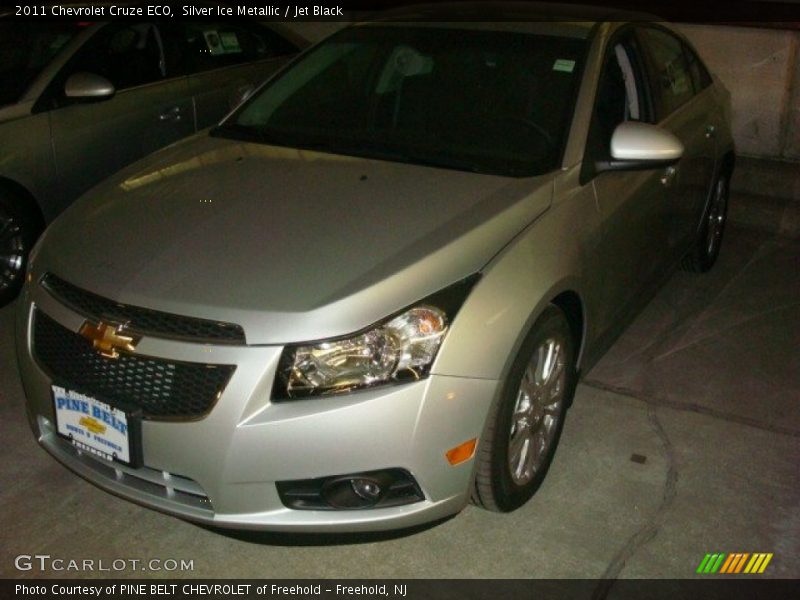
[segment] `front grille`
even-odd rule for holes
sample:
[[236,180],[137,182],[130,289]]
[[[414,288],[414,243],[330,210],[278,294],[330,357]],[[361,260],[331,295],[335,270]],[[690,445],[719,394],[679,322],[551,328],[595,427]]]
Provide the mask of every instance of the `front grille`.
[[241,326],[234,324],[173,314],[119,303],[81,289],[51,274],[47,274],[42,280],[42,285],[57,300],[85,317],[98,321],[107,321],[119,324],[125,324],[126,331],[140,335],[200,343],[245,345],[246,341],[244,332]]
[[158,419],[202,417],[209,412],[232,376],[236,366],[173,361],[120,352],[118,359],[103,358],[93,347],[90,341],[64,327],[38,309],[34,315],[33,338],[34,354],[38,362],[55,382],[125,409],[140,408],[145,418]]

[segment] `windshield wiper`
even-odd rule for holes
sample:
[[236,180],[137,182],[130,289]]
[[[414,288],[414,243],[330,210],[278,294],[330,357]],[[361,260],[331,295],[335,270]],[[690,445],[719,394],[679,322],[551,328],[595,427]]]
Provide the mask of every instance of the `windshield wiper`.
[[413,157],[403,152],[384,148],[380,148],[370,145],[362,140],[352,139],[340,139],[334,141],[322,139],[314,140],[299,140],[295,143],[286,144],[297,148],[336,154],[354,156],[369,159],[394,161],[403,162],[413,162]]
[[209,136],[216,137],[231,138],[245,141],[249,141],[262,143],[266,143],[265,138],[262,132],[256,128],[241,125],[233,123],[224,123],[212,128],[209,132]]
[[419,154],[409,151],[387,148],[369,140],[338,138],[334,140],[317,138],[303,139],[299,137],[285,136],[253,127],[233,123],[219,125],[211,130],[210,135],[217,137],[225,137],[258,143],[343,155],[355,156],[368,159],[381,160],[444,168],[477,173],[491,172],[485,166],[473,161],[439,154]]
[[484,166],[468,160],[447,156],[428,156],[410,155],[410,161],[416,164],[446,168],[477,173],[482,173],[486,171]]
[[319,151],[342,154],[355,154],[356,151],[328,140],[320,139],[304,139],[300,137],[283,135],[278,132],[268,131],[252,126],[246,126],[234,123],[220,125],[210,130],[210,135],[217,137],[224,137],[265,144],[300,149]]

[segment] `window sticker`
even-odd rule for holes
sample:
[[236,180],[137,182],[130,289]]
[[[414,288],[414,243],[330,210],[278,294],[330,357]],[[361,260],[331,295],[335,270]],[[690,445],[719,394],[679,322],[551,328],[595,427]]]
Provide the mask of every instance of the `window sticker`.
[[553,66],[553,70],[556,71],[568,73],[572,73],[574,69],[575,65],[575,61],[566,59],[557,59]]
[[208,31],[204,31],[203,34],[209,52],[213,55],[218,55],[225,54],[225,50],[220,39],[219,33],[215,30],[210,30]]
[[242,49],[238,37],[236,33],[232,31],[226,31],[208,30],[203,32],[207,48],[212,55],[220,55],[241,53]]
[[232,31],[219,32],[219,37],[222,45],[226,53],[238,53],[243,52],[236,33]]

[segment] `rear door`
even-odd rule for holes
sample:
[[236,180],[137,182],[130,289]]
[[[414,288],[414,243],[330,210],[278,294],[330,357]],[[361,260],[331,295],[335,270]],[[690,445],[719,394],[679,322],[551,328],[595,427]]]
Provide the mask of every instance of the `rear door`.
[[702,211],[709,193],[715,166],[715,120],[719,117],[713,114],[714,100],[710,86],[710,79],[694,53],[674,34],[656,26],[640,27],[640,37],[646,52],[652,92],[656,106],[659,125],[675,134],[685,145],[684,155],[676,166],[673,180],[669,186],[667,201],[668,218],[670,223],[669,244],[671,258],[677,260],[694,238]]
[[257,87],[299,51],[295,45],[267,27],[244,20],[226,20],[220,21],[185,22],[181,24],[189,74],[189,87],[194,99],[197,129],[201,129],[215,124],[235,106],[244,93]]
[[[103,179],[130,163],[193,132],[192,103],[186,78],[169,63],[162,28],[153,22],[124,21],[112,23],[102,28],[81,48],[56,77],[47,93],[54,153],[59,182],[67,198],[73,199]],[[91,102],[66,98],[63,91],[65,82],[71,74],[82,71],[94,73],[110,80],[116,88],[115,95],[109,99]]]

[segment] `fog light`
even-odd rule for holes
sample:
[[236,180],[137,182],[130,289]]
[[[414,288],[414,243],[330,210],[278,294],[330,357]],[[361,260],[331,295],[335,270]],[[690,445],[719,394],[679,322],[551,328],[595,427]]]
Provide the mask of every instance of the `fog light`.
[[383,470],[356,473],[306,480],[276,482],[276,488],[284,505],[295,510],[344,510],[380,508],[399,506],[424,500],[424,495],[411,474],[404,469],[393,468]]
[[[345,509],[362,508],[368,508],[377,504],[381,497],[383,485],[374,477],[353,476],[334,478],[327,481],[322,485],[322,496],[329,505],[335,508]],[[384,477],[383,484],[388,487],[389,481]]]
[[375,481],[367,479],[359,478],[351,480],[351,485],[353,490],[358,496],[367,501],[373,502],[377,502],[381,494],[381,486]]

